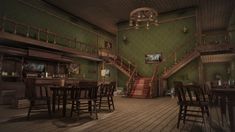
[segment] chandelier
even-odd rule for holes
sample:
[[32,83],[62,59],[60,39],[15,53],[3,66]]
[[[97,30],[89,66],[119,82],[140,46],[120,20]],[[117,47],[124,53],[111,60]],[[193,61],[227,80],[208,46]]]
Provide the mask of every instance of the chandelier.
[[158,25],[158,21],[157,18],[158,14],[153,8],[145,7],[140,7],[142,8],[138,8],[132,11],[130,14],[129,26],[133,27],[133,26],[137,29],[144,24],[145,24],[147,29],[149,29],[150,25],[151,24]]

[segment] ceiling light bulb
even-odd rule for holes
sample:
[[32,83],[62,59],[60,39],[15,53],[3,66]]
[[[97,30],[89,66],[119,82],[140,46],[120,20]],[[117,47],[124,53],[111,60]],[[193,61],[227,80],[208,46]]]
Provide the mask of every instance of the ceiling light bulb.
[[133,26],[133,21],[131,19],[129,22],[129,26]]
[[138,19],[141,18],[141,13],[139,11],[137,18],[138,16]]
[[154,26],[158,26],[159,25],[158,20],[155,20],[154,24],[156,25]]
[[138,22],[136,22],[135,27],[135,29],[139,29],[139,25]]
[[146,27],[146,29],[149,29],[150,24],[151,23],[147,22]]

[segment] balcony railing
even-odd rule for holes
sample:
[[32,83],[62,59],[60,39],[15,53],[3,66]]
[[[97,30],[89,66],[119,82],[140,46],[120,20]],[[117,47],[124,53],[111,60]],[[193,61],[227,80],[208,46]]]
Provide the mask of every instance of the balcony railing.
[[50,31],[50,30],[37,27],[34,26],[21,23],[15,21],[5,17],[1,17],[3,18],[0,18],[0,31],[9,33],[36,40],[45,42],[51,44],[53,44],[70,48],[75,49],[79,52],[88,54],[93,55],[98,55],[98,47],[86,44],[86,43],[81,42],[76,38],[68,37],[60,35],[57,33]]

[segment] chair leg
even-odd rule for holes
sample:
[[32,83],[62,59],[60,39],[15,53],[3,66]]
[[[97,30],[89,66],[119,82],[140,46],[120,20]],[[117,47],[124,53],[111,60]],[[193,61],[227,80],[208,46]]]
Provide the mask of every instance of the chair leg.
[[182,110],[182,106],[180,104],[178,116],[177,128],[179,128],[179,126],[181,118]]
[[113,110],[115,110],[115,108],[113,98],[111,95],[111,99]]
[[96,105],[96,101],[94,101],[94,106],[93,104],[95,115],[95,119],[98,119],[97,110]]
[[92,116],[92,101],[88,101],[88,111],[90,112],[90,116]]
[[70,117],[72,117],[74,109],[74,100],[72,100],[71,110],[70,115]]
[[204,116],[204,107],[202,105],[201,110],[203,123],[205,123]]
[[184,125],[185,123],[187,111],[187,106],[184,107],[183,120]]
[[102,97],[100,97],[99,104],[99,112],[101,109]]
[[109,96],[107,96],[108,108],[109,106],[109,111],[111,111],[111,108],[110,105],[111,107],[110,100]]
[[57,104],[58,102],[57,107],[59,108],[57,108],[59,111],[60,107],[59,109],[60,105],[60,96],[58,96],[58,99]]
[[32,109],[33,103],[33,101],[30,101],[30,104],[27,116],[27,120],[28,119],[30,118],[30,114]]
[[78,119],[80,116],[80,101],[76,101],[76,108]]
[[50,100],[47,100],[48,112],[48,113],[51,118],[51,109]]

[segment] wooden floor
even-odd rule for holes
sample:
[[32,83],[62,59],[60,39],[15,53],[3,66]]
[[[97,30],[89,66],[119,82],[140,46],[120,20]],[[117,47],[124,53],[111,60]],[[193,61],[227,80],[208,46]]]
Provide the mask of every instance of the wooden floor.
[[151,132],[161,132],[159,131],[168,132],[175,132],[179,131],[192,132],[205,132],[219,132],[228,131],[228,126],[225,122],[222,126],[221,120],[220,113],[219,109],[213,108],[210,109],[211,114],[210,118],[206,118],[204,123],[198,123],[186,122],[186,124],[180,123],[180,129],[176,128],[178,110],[177,101],[176,97],[173,99],[169,97],[150,99],[141,99],[127,98],[116,96],[115,99],[116,110],[110,113],[104,111],[99,113],[99,120],[93,120],[86,115],[84,115],[79,119],[75,117],[71,118],[68,117],[64,118],[61,117],[61,113],[58,113],[51,118],[48,117],[47,113],[42,113],[33,115],[29,121],[26,119],[26,115],[27,109],[22,109],[18,110],[10,108],[7,106],[0,106],[0,131],[3,132],[43,132],[41,131],[50,132],[58,132],[62,131],[73,132],[77,132],[81,131],[88,132]]

